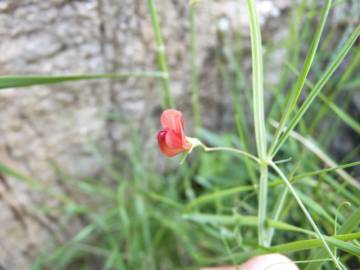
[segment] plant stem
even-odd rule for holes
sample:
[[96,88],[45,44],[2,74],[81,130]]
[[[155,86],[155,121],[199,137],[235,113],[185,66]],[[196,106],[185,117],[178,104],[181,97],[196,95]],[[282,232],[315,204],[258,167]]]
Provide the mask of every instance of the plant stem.
[[190,32],[191,54],[191,74],[192,102],[192,107],[194,120],[195,128],[200,128],[201,126],[201,122],[199,106],[199,99],[198,76],[198,71],[196,61],[196,57],[197,53],[196,48],[196,25],[195,20],[196,14],[195,5],[190,5],[189,10],[190,28],[191,34]]
[[171,95],[170,85],[170,81],[168,68],[167,59],[165,51],[165,46],[163,41],[159,22],[158,15],[155,3],[155,0],[148,0],[148,7],[150,12],[152,25],[155,36],[156,47],[157,55],[158,66],[161,72],[162,71],[164,75],[162,79],[163,97],[163,108],[174,108],[174,102]]
[[259,193],[259,199],[258,220],[258,241],[260,245],[265,246],[269,246],[266,227],[266,218],[267,204],[268,182],[268,168],[267,164],[262,163],[260,168],[260,172]]
[[268,172],[267,163],[263,162],[266,158],[267,147],[266,144],[266,133],[264,111],[263,82],[263,71],[262,50],[260,26],[258,22],[257,17],[254,0],[247,0],[247,6],[250,19],[250,29],[253,75],[252,73],[253,96],[254,120],[256,143],[258,155],[261,162],[260,179],[258,221],[258,239],[259,245],[266,246],[267,242],[265,238],[266,231],[265,226],[267,204],[268,176]]
[[258,163],[260,163],[260,160],[256,157],[248,152],[233,148],[229,147],[208,147],[204,145],[202,145],[202,147],[206,152],[223,151],[232,152],[238,154],[243,155],[250,158]]
[[[286,198],[288,194],[288,189],[284,189],[281,194],[276,204],[275,209],[273,216],[273,220],[277,221],[280,218],[281,212],[283,209],[286,202]],[[274,235],[275,230],[274,228],[270,228],[269,230],[268,239],[267,238],[269,245],[271,245],[271,242]]]
[[322,242],[326,250],[332,259],[334,263],[338,269],[342,269],[337,259],[330,248],[321,232],[320,231],[310,214],[302,202],[300,198],[297,194],[295,190],[287,178],[281,170],[274,162],[270,161],[269,160],[269,165],[276,171],[278,175],[282,178],[289,190],[292,194],[303,212],[308,220],[315,231],[317,235]]

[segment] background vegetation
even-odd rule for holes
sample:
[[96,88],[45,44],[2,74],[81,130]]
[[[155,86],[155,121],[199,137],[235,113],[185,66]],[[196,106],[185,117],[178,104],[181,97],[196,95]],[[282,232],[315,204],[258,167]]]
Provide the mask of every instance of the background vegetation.
[[[275,165],[266,167],[266,181],[259,182],[260,175],[264,176],[263,168],[246,157],[225,153],[204,153],[196,149],[183,165],[179,165],[179,159],[166,161],[168,169],[158,169],[159,150],[145,145],[149,137],[155,137],[158,126],[146,133],[135,130],[127,152],[113,157],[88,140],[94,156],[104,168],[104,174],[91,179],[78,179],[54,165],[59,177],[77,195],[75,199],[45,188],[39,182],[4,165],[0,165],[0,171],[28,184],[38,192],[45,192],[61,201],[62,225],[66,227],[70,219],[79,218],[83,227],[73,238],[64,243],[49,243],[34,263],[33,269],[195,269],[209,265],[238,264],[257,254],[276,252],[284,253],[299,263],[301,269],[334,269],[335,265],[327,252],[324,244],[299,205],[298,198],[308,210],[340,267],[348,269],[360,269],[359,225],[360,221],[360,183],[355,169],[359,164],[359,145],[347,154],[331,153],[331,144],[341,129],[350,129],[355,141],[359,139],[360,125],[350,106],[359,84],[360,49],[358,43],[360,28],[358,19],[351,20],[342,31],[325,26],[328,15],[344,1],[325,1],[323,7],[303,0],[292,9],[289,34],[282,43],[265,44],[262,50],[253,2],[248,0],[251,22],[254,85],[245,75],[242,65],[242,45],[244,41],[239,32],[232,35],[218,30],[218,36],[221,46],[214,54],[225,87],[233,101],[233,129],[222,133],[203,128],[200,114],[201,108],[198,95],[196,56],[196,14],[202,10],[193,5],[189,7],[190,32],[193,47],[189,53],[192,60],[192,107],[196,136],[210,146],[222,146],[239,148],[266,159],[268,150]],[[0,88],[18,87],[92,79],[122,79],[134,76],[158,78],[162,88],[163,108],[174,107],[176,102],[172,98],[169,72],[155,2],[148,0],[158,54],[158,72],[37,77],[12,76],[0,78]],[[287,50],[281,76],[276,84],[262,83],[262,70],[266,71],[267,54],[280,46]],[[121,115],[114,118],[131,128],[131,119],[124,119]],[[285,176],[297,197],[284,184]],[[50,212],[55,210],[39,208],[33,211]],[[264,217],[259,210],[259,206],[267,209]],[[258,241],[259,234],[263,233],[265,238]],[[284,172],[283,176],[276,168]]]

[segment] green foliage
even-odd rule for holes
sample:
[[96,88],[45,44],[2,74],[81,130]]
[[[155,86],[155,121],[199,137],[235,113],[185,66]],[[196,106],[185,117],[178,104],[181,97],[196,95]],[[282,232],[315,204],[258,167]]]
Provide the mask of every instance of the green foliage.
[[[305,0],[293,8],[290,18],[290,31],[286,40],[272,44],[270,40],[262,44],[254,0],[248,0],[253,62],[253,84],[246,80],[242,65],[241,34],[218,33],[220,45],[215,54],[217,65],[224,87],[232,97],[234,113],[234,129],[222,134],[203,128],[200,118],[201,105],[199,101],[198,68],[196,64],[196,15],[202,7],[191,6],[189,11],[191,43],[192,108],[198,136],[206,145],[226,149],[233,147],[250,154],[238,156],[226,152],[206,153],[195,150],[183,166],[178,165],[178,160],[166,161],[169,171],[159,170],[157,152],[145,150],[143,134],[134,130],[131,146],[121,154],[124,158],[110,157],[93,142],[89,143],[95,157],[103,166],[103,175],[94,179],[78,179],[55,167],[58,176],[82,201],[62,194],[8,166],[0,163],[0,173],[22,182],[37,191],[57,199],[61,206],[57,211],[62,213],[62,227],[78,219],[82,220],[82,227],[66,242],[48,244],[33,265],[33,269],[196,269],[208,265],[237,264],[255,255],[274,252],[285,253],[306,269],[334,269],[334,264],[340,269],[360,267],[359,257],[360,193],[359,183],[353,174],[353,168],[360,165],[354,158],[359,152],[359,147],[346,156],[330,156],[328,145],[337,135],[337,128],[347,126],[358,134],[360,123],[349,112],[349,104],[359,83],[356,72],[359,68],[359,48],[352,48],[360,33],[360,26],[349,23],[342,39],[338,39],[339,30],[324,27],[329,13],[343,3],[327,1],[321,11],[315,4],[308,5]],[[154,77],[162,83],[163,108],[173,106],[167,62],[155,0],[147,0],[154,31],[159,71],[134,73],[55,76],[16,76],[0,77],[0,89],[95,79],[125,79],[129,77]],[[281,46],[287,53],[279,81],[274,86],[263,80],[263,72],[267,72],[266,66],[267,53]],[[268,103],[264,96],[264,89],[271,89],[272,99]],[[335,96],[346,96],[346,102],[337,102]],[[336,122],[330,131],[322,123]],[[39,206],[32,211],[53,211]],[[254,162],[250,157],[253,152],[259,153]],[[346,202],[349,207],[340,207]],[[246,117],[250,111],[253,117]],[[318,27],[313,30],[314,22]]]

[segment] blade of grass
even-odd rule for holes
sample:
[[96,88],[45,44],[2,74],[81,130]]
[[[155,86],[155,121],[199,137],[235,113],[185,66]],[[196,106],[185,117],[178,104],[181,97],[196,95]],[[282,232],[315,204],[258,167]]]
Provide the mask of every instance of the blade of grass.
[[[355,212],[352,214],[350,218],[346,220],[346,222],[342,225],[338,231],[339,234],[346,234],[351,232],[359,225],[360,221],[360,208],[357,208]],[[305,270],[316,270],[321,268],[322,262],[315,262],[308,264]],[[313,254],[310,259],[322,258],[326,255],[326,251],[322,250],[320,250]]]
[[[258,188],[258,185],[248,185],[244,186],[236,187],[216,191],[212,193],[208,193],[198,197],[194,200],[187,204],[185,208],[188,211],[203,204],[219,199],[228,197],[238,193],[247,192],[252,191]],[[291,183],[301,180],[305,178],[318,175],[329,172],[335,171],[339,169],[349,168],[360,165],[360,161],[346,164],[339,165],[334,167],[322,169],[311,172],[304,173],[297,175],[293,176]],[[273,181],[269,185],[269,187],[275,187],[283,185],[285,183],[281,179]]]
[[331,0],[327,0],[320,16],[320,20],[317,28],[303,67],[299,77],[296,83],[288,96],[285,107],[286,109],[281,118],[279,126],[276,131],[274,137],[270,146],[269,150],[270,156],[278,142],[284,127],[289,119],[290,115],[295,109],[296,105],[306,81],[306,78],[309,72],[317,50],[325,25],[331,6]]
[[341,120],[355,131],[360,135],[360,123],[353,118],[339,107],[331,101],[325,96],[320,93],[319,96],[322,101],[338,116]]
[[[183,214],[183,218],[190,221],[203,224],[227,225],[238,225],[245,226],[256,227],[258,222],[258,217],[256,216],[233,215],[204,214],[197,213],[195,214]],[[303,233],[313,235],[313,232],[283,222],[271,220],[266,220],[268,226],[276,228],[282,230]]]
[[[237,225],[254,227],[257,226],[257,216],[229,215],[200,214],[187,214],[182,216],[186,220],[202,224],[225,225]],[[321,239],[312,239],[308,240],[301,240],[275,246],[268,248],[264,248],[269,252],[285,252],[285,253],[298,251],[321,247],[323,244]],[[360,232],[355,233],[350,233],[333,236],[331,237],[327,236],[323,236],[331,245],[356,256],[360,255],[360,247],[345,242],[343,242],[360,238]],[[266,221],[268,226],[280,230],[303,233],[312,236],[317,236],[314,232],[279,221],[269,220]]]
[[[274,246],[270,248],[253,249],[250,251],[238,253],[232,253],[231,256],[235,259],[243,261],[251,257],[258,255],[278,252],[279,253],[290,253],[312,249],[321,247],[322,242],[318,239],[312,239],[308,240],[304,240],[296,241],[290,243]],[[359,233],[352,234],[340,235],[336,237],[326,237],[333,247],[337,247],[340,249],[344,249],[344,251],[350,251],[355,254],[358,254],[359,250],[357,246],[344,242],[347,241],[357,239],[360,237]],[[221,262],[225,262],[230,260],[229,256],[218,257],[213,260],[208,260],[208,262],[214,262],[212,263]],[[309,260],[312,262],[318,262],[320,259]],[[322,263],[323,261],[319,262]]]
[[[249,138],[248,129],[246,126],[245,111],[243,107],[240,102],[240,87],[243,86],[243,79],[241,75],[242,74],[240,68],[234,60],[234,56],[231,51],[229,42],[226,37],[224,32],[219,30],[219,39],[223,44],[224,48],[220,52],[220,49],[215,52],[217,52],[216,56],[221,75],[222,75],[225,87],[229,89],[232,97],[233,105],[235,112],[235,116],[234,118],[237,131],[240,139],[240,144],[241,148],[248,152],[248,142],[247,138]],[[252,184],[256,184],[257,180],[255,168],[253,167],[248,158],[244,158],[245,166],[250,176]],[[233,83],[234,80],[230,78],[229,71],[225,67],[225,61],[229,62],[235,71],[236,81],[238,83]],[[225,59],[219,55],[223,52]],[[250,103],[252,98],[248,95],[250,99]]]
[[[281,194],[276,201],[273,212],[273,220],[278,221],[280,218],[281,214],[285,212],[286,210],[286,206],[289,205],[286,200],[288,193],[288,189],[286,188],[282,190]],[[290,174],[290,179],[294,179],[294,175],[298,168],[300,163],[300,161],[297,161],[299,162],[295,165]],[[270,228],[269,233],[269,246],[271,246],[271,243],[275,232],[275,228]]]
[[323,225],[325,225],[325,221],[327,221],[332,224],[334,223],[334,219],[327,213],[324,206],[322,206],[308,195],[299,191],[297,191],[298,194],[300,198],[309,209],[313,211],[311,212],[318,214],[323,222]]
[[[299,4],[291,11],[289,23],[290,23],[288,36],[286,40],[286,59],[289,59],[290,62],[296,66],[297,66],[299,51],[301,47],[301,42],[299,42],[300,34],[303,30],[302,21],[304,17],[305,9],[307,6],[307,0],[301,0]],[[274,99],[273,105],[272,105],[268,114],[267,113],[268,117],[275,117],[274,113],[280,111],[281,105],[284,100],[284,95],[280,92],[285,88],[289,81],[290,76],[287,69],[282,68],[279,82],[274,89],[273,99]],[[300,26],[301,28],[302,31],[300,31]],[[278,46],[278,44],[275,45]]]
[[[284,189],[279,197],[277,202],[274,208],[273,219],[274,220],[279,220],[281,212],[284,207],[288,193],[288,189]],[[269,232],[269,246],[271,246],[271,242],[275,231],[273,227]]]
[[[292,131],[291,133],[290,131],[290,136],[298,141],[302,144],[324,162],[327,166],[332,167],[336,167],[338,166],[336,162],[319,147],[315,142],[315,141],[309,138],[306,138],[302,136],[298,133],[294,131]],[[335,171],[340,176],[348,183],[357,188],[360,189],[360,183],[344,170],[340,168],[339,169]]]
[[[339,93],[344,92],[345,87],[346,88],[345,84],[349,81],[350,76],[355,72],[357,71],[360,61],[360,48],[356,48],[354,52],[352,58],[347,65],[345,70],[338,82],[328,94],[327,92],[327,103],[335,104],[331,101],[335,100]],[[324,116],[327,111],[327,106],[323,106],[319,112],[317,114],[309,129],[311,133],[318,125]],[[348,102],[342,102],[342,108],[346,108]],[[308,85],[312,88],[313,88],[313,86],[309,81]],[[295,73],[296,71],[297,70],[290,66],[294,71]],[[351,88],[349,92],[351,92]],[[335,91],[338,90],[340,91]]]
[[199,98],[198,75],[198,70],[196,60],[197,56],[196,43],[196,5],[193,4],[189,6],[190,33],[191,61],[191,74],[192,104],[192,108],[195,127],[196,128],[200,128],[201,126],[201,121],[199,105]]
[[[250,33],[251,43],[252,65],[252,75],[253,97],[253,106],[255,133],[257,150],[259,159],[262,161],[266,160],[266,132],[264,112],[263,78],[263,71],[262,50],[260,26],[258,22],[254,0],[247,0],[247,7],[250,20]],[[268,178],[268,168],[266,163],[262,162],[260,166],[259,202],[258,211],[258,241],[261,246],[267,246],[265,222],[266,218],[267,202]]]
[[122,72],[124,73],[104,74],[90,74],[68,75],[27,75],[5,76],[0,76],[0,89],[23,87],[38,85],[53,84],[66,82],[71,81],[95,80],[100,79],[106,79],[123,80],[132,77],[137,77],[160,78],[164,78],[165,74],[161,72]]
[[[360,134],[360,123],[354,119],[346,112],[339,107],[334,103],[333,104],[332,100],[335,96],[333,94],[330,99],[324,95],[325,94],[319,93],[319,98],[345,123],[355,131],[359,134]],[[286,65],[290,68],[293,73],[298,76],[298,74],[299,74],[294,66],[287,62]],[[306,85],[311,89],[315,88],[314,87],[314,86],[311,82],[307,80]],[[322,117],[317,115],[316,120],[315,118],[314,122],[318,123]],[[318,114],[320,114],[324,115],[325,114],[324,109]],[[311,131],[314,128],[310,128]],[[360,52],[358,55],[360,56]]]
[[[272,252],[280,252],[278,253],[287,252],[292,252],[306,250],[321,247],[322,245],[322,241],[318,239],[312,239],[308,240],[302,240],[274,246],[268,249]],[[358,246],[344,242],[349,240],[360,239],[360,232],[357,233],[353,233],[342,235],[338,235],[334,237],[325,237],[328,242],[333,246],[355,256],[360,256],[360,249]]]
[[160,70],[164,75],[162,79],[163,99],[163,108],[173,108],[175,105],[171,94],[170,79],[166,55],[165,51],[165,47],[162,36],[161,31],[155,0],[147,0],[148,6],[151,17],[152,26],[155,36],[156,49],[157,53],[158,66]]
[[283,180],[285,183],[287,187],[292,194],[295,199],[303,212],[315,231],[317,235],[323,244],[323,245],[332,259],[335,265],[338,269],[342,269],[339,263],[337,258],[335,257],[333,253],[321,232],[308,211],[307,210],[297,193],[285,175],[276,164],[271,161],[270,160],[270,165],[278,174]]
[[37,190],[41,192],[47,193],[61,201],[70,205],[74,205],[75,203],[73,200],[65,195],[58,192],[41,183],[41,182],[33,178],[22,173],[16,169],[12,168],[4,163],[0,163],[0,173],[14,178],[15,179],[24,183],[35,190]]
[[310,106],[314,100],[318,95],[332,75],[342,62],[359,36],[360,34],[360,24],[354,31],[342,48],[338,53],[333,61],[318,82],[314,87],[297,112],[280,138],[277,144],[274,148],[270,155],[271,157],[275,156],[283,144],[287,139],[290,135],[290,132],[294,129]]

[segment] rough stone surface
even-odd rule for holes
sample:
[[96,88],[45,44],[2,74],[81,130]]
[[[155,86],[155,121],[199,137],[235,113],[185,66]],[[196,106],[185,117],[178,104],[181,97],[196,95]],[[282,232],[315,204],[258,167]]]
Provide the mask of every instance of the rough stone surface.
[[[88,146],[89,137],[108,149],[122,150],[126,145],[126,139],[132,132],[120,122],[110,121],[104,115],[110,112],[129,119],[136,125],[156,124],[160,108],[160,85],[155,79],[138,79],[123,81],[104,81],[78,82],[47,86],[36,86],[19,90],[10,89],[0,92],[0,161],[17,169],[62,192],[66,192],[51,168],[50,162],[54,162],[68,172],[84,176],[97,174],[102,168],[93,157]],[[135,0],[0,0],[0,74],[63,74],[155,70],[155,46],[151,24],[145,1]],[[57,230],[63,221],[57,219],[55,210],[52,214],[41,214],[31,209],[43,204],[56,209],[57,204],[50,196],[32,189],[27,185],[8,177],[0,176],[0,269],[27,269],[43,243],[54,238],[60,241],[70,233]],[[219,83],[219,74],[215,67],[214,51],[218,45],[216,32],[219,27],[223,32],[240,28],[244,38],[244,67],[248,72],[250,66],[247,18],[246,10],[243,5],[238,6],[239,0],[205,1],[199,5],[198,20],[198,56],[196,60],[200,71],[200,91],[205,125],[221,129],[231,123],[231,101]],[[185,110],[190,117],[190,97],[189,26],[186,1],[172,0],[157,0],[172,80],[172,88],[178,107]],[[287,12],[293,0],[257,1],[265,40],[287,35]],[[267,80],[276,81],[278,70],[281,64],[282,51],[276,51],[273,55]],[[215,109],[206,111],[207,106]]]

